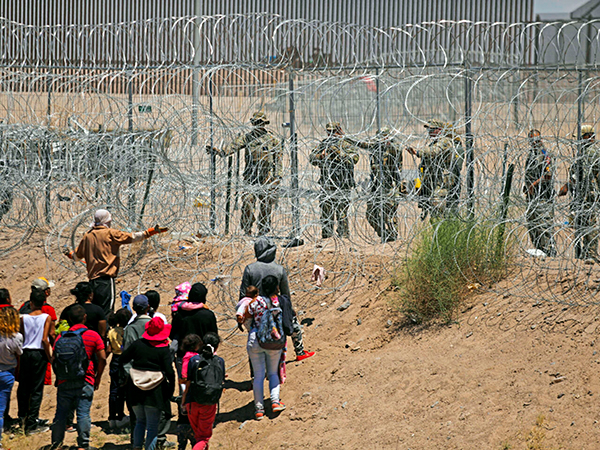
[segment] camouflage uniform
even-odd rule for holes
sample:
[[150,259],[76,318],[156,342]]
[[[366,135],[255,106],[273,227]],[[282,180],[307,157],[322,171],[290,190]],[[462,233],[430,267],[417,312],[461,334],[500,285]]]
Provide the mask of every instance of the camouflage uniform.
[[[526,212],[527,224],[530,238],[533,245],[536,249],[541,250],[548,256],[556,256],[556,250],[553,235],[554,213],[553,164],[553,158],[540,144],[538,148],[532,144],[525,166],[525,183],[523,189],[528,203]],[[530,187],[536,182],[538,182],[531,190]]]
[[245,148],[245,168],[243,174],[243,178],[246,184],[246,191],[242,196],[241,219],[240,223],[242,229],[247,235],[251,235],[253,224],[255,220],[254,211],[257,198],[260,206],[258,217],[258,235],[263,235],[271,232],[271,213],[276,200],[277,193],[282,174],[282,165],[283,147],[282,142],[265,129],[264,125],[269,123],[264,113],[258,112],[253,115],[251,121],[255,128],[250,132],[235,139],[225,150],[225,155],[229,155]]
[[446,202],[447,209],[452,213],[457,214],[460,200],[461,186],[461,173],[464,160],[464,148],[461,139],[455,134],[453,129],[451,127],[450,130],[445,136],[452,140],[453,150],[449,168],[448,169],[447,180],[448,192]]
[[[341,237],[349,237],[348,212],[350,201],[351,191],[355,187],[354,174],[354,165],[358,162],[359,158],[356,147],[341,134],[331,134],[324,140],[309,155],[310,164],[320,167],[320,178],[321,190],[319,196],[322,226],[322,238],[326,239],[333,235],[334,224],[337,219],[337,234]],[[341,130],[339,123],[329,123],[326,127],[327,131],[331,133],[337,130]]]
[[[419,166],[419,170],[421,174],[421,185],[418,191],[419,198],[419,206],[422,210],[422,218],[426,217],[427,213],[431,213],[432,217],[438,216],[443,209],[438,205],[445,199],[448,188],[452,185],[449,181],[455,150],[454,142],[443,132],[434,137],[428,147],[416,152],[417,157],[421,157],[421,162]],[[448,125],[442,122],[436,121],[432,121],[425,127],[432,128],[439,128],[442,130],[448,130]]]
[[397,240],[397,221],[396,214],[399,204],[399,194],[404,191],[402,179],[402,149],[391,135],[389,128],[383,128],[377,136],[374,142],[356,142],[358,147],[368,150],[370,154],[371,175],[370,184],[370,194],[367,202],[366,219],[380,237],[387,241]]
[[[598,242],[599,236],[597,224],[598,202],[600,191],[600,146],[595,141],[585,140],[581,147],[581,158],[572,165],[569,172],[570,184],[574,187],[575,201],[571,203],[571,208],[575,221],[575,238],[582,246],[582,251],[577,257],[584,259],[590,258],[598,260]],[[584,126],[581,133],[584,134]]]
[[0,161],[0,169],[5,169],[0,171],[2,181],[0,185],[0,221],[2,220],[3,216],[9,212],[13,202],[13,187],[10,183],[11,178],[7,169],[4,164]]

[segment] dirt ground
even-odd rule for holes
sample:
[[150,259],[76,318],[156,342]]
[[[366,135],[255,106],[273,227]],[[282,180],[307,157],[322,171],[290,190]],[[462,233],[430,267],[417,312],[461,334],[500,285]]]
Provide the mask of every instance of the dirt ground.
[[[351,287],[323,295],[305,290],[293,299],[304,327],[306,347],[317,352],[315,356],[302,362],[294,362],[293,350],[288,351],[288,377],[280,395],[289,408],[277,416],[268,412],[268,418],[260,422],[253,421],[252,393],[228,388],[223,395],[211,445],[211,449],[339,449],[600,449],[599,356],[596,344],[600,313],[596,306],[576,307],[558,303],[539,302],[534,290],[529,298],[512,296],[510,279],[494,291],[475,293],[454,324],[423,327],[409,326],[393,305],[397,296],[380,264],[363,263]],[[27,297],[32,278],[43,276],[57,281],[49,302],[59,311],[73,301],[67,291],[82,278],[44,257],[43,235],[34,235],[28,244],[1,259],[0,285],[10,290],[15,304]],[[106,433],[108,406],[108,376],[104,377],[92,409],[92,445],[104,449],[129,449],[128,436]],[[234,323],[221,320],[226,340],[218,351],[227,363],[228,378],[236,383],[250,379],[242,333],[232,331]],[[8,432],[4,435],[4,448],[15,450],[40,448],[50,443],[50,432],[30,437]],[[181,276],[166,269],[152,279],[164,289],[161,311],[168,315],[169,294]],[[55,387],[46,387],[40,417],[53,420],[55,401]],[[118,289],[134,290],[139,284],[139,274],[134,271],[118,280]],[[296,273],[308,276],[313,266],[296,269]],[[17,416],[14,389],[10,416]],[[66,444],[75,445],[75,434],[68,434]],[[337,308],[348,300],[351,306],[341,312]],[[390,263],[382,250],[383,265]],[[176,441],[176,434],[169,434],[169,441]]]

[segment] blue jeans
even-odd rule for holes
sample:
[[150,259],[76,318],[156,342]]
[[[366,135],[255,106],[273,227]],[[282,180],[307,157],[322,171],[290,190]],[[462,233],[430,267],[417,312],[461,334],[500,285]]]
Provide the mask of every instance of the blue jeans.
[[14,369],[8,371],[4,371],[0,372],[0,440],[4,424],[4,415],[11,393],[15,380]]
[[145,444],[145,450],[154,450],[156,447],[159,423],[161,415],[161,410],[155,407],[139,404],[133,406],[136,418],[135,428],[133,434],[133,448],[141,448],[144,441],[144,435],[146,435]]
[[269,384],[271,403],[279,402],[280,386],[279,375],[278,371],[282,350],[270,350],[264,349],[260,346],[256,337],[256,332],[250,332],[247,344],[247,350],[252,366],[254,373],[253,389],[255,405],[256,410],[264,410],[264,382],[266,373]]
[[57,386],[57,407],[52,429],[52,446],[56,447],[63,443],[66,425],[71,412],[76,410],[77,416],[77,430],[78,434],[77,443],[79,447],[85,448],[89,447],[91,424],[90,412],[94,393],[94,387],[90,384],[86,382],[83,386],[67,382]]

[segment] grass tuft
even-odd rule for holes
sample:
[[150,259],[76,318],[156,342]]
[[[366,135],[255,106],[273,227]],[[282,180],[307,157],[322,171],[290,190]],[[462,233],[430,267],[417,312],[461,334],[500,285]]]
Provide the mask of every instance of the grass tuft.
[[504,230],[487,223],[466,222],[458,218],[450,218],[433,223],[416,237],[411,253],[408,257],[406,263],[399,271],[392,281],[401,293],[398,308],[414,322],[421,323],[436,319],[441,319],[446,322],[452,321],[468,294],[481,285],[493,284],[505,276],[508,265],[507,242],[504,238]]

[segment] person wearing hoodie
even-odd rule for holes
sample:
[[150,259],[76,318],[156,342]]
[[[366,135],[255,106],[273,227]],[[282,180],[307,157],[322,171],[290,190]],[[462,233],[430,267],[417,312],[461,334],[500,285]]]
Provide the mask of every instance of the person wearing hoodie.
[[296,360],[300,361],[314,355],[314,352],[307,352],[304,348],[302,328],[297,319],[296,314],[292,306],[287,273],[283,266],[275,262],[277,247],[275,243],[268,238],[263,236],[257,239],[254,244],[255,256],[257,261],[247,265],[244,271],[240,288],[240,301],[246,294],[246,289],[250,286],[256,286],[259,290],[260,294],[263,295],[261,288],[261,281],[268,275],[274,276],[278,281],[280,294],[284,299],[287,304],[283,305],[284,315],[284,327],[286,320],[285,321],[286,309],[291,315],[292,330],[286,331],[286,334],[290,335],[292,339],[296,356]]

